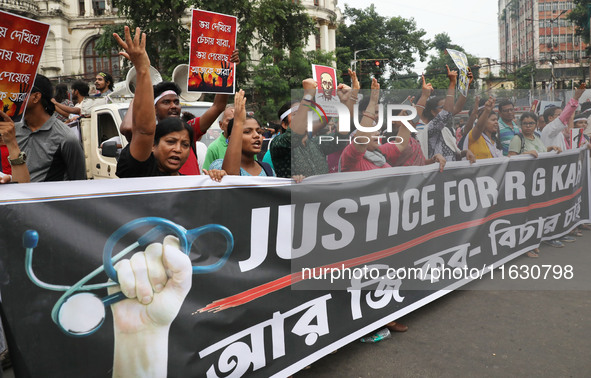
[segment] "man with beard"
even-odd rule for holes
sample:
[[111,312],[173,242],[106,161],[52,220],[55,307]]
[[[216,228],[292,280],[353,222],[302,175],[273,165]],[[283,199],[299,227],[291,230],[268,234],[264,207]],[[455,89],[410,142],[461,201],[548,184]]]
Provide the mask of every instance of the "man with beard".
[[113,92],[114,82],[112,77],[109,73],[103,72],[99,72],[95,78],[95,86],[97,93],[92,97],[100,97],[105,96]]

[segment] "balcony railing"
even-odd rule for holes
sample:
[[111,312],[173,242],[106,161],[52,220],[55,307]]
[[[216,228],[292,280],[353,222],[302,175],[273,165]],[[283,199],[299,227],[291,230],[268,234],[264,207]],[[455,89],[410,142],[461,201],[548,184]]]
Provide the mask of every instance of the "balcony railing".
[[0,9],[1,9],[23,15],[36,15],[39,13],[39,9],[35,2],[31,0],[0,0]]

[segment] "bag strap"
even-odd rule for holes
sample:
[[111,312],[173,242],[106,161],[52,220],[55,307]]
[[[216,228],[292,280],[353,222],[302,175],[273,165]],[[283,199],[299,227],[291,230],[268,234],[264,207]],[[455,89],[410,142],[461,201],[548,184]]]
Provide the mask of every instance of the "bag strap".
[[521,153],[522,155],[525,145],[525,141],[524,136],[520,133],[516,134],[518,135],[521,141],[520,155]]
[[257,159],[256,161],[262,168],[267,176],[273,177],[274,175],[273,171],[271,167],[268,163],[264,162],[259,162]]

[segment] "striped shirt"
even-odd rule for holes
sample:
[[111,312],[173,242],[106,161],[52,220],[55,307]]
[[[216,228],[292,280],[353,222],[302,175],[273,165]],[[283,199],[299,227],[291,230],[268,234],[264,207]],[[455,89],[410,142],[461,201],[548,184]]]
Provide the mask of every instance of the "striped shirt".
[[503,155],[507,157],[509,150],[509,146],[511,141],[515,136],[520,134],[521,132],[515,121],[512,121],[512,128],[505,123],[500,117],[498,121],[499,123],[499,138],[501,142],[503,149]]

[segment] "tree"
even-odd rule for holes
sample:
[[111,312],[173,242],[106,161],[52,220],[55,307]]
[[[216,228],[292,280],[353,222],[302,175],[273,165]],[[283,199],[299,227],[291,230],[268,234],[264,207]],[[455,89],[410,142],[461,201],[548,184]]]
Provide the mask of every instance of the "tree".
[[587,45],[586,49],[588,54],[591,53],[590,38],[590,23],[589,25],[591,14],[591,0],[574,0],[574,7],[571,12],[567,15],[567,19],[574,23],[576,27],[576,35],[581,36],[583,40]]
[[304,7],[298,2],[279,0],[260,0],[259,5],[254,10],[249,21],[252,25],[252,32],[260,38],[250,40],[249,47],[255,50],[261,57],[258,63],[251,66],[251,80],[255,87],[251,87],[252,97],[251,106],[256,108],[261,119],[272,120],[277,120],[277,110],[291,98],[291,89],[301,89],[302,81],[312,75],[310,64],[331,65],[334,60],[334,55],[314,51],[306,54],[303,50],[309,36],[316,30],[315,25],[306,12]]
[[[237,44],[242,62],[237,69],[237,86],[246,89],[250,96],[249,103],[262,112],[261,116],[275,119],[278,106],[289,100],[291,88],[300,88],[302,80],[311,76],[310,63],[330,65],[335,59],[333,55],[313,52],[307,54],[303,53],[303,48],[308,38],[316,29],[314,23],[302,5],[297,2],[281,0],[220,0],[215,2],[200,0],[174,0],[170,7],[163,7],[163,0],[116,0],[115,5],[119,7],[119,14],[127,19],[131,27],[139,26],[148,36],[149,45],[147,49],[152,63],[165,78],[170,78],[175,65],[188,63],[189,28],[181,22],[181,18],[172,15],[187,13],[189,5],[199,9],[236,16],[238,25]],[[113,32],[122,32],[122,25],[109,25],[104,28],[97,46],[103,54],[108,55],[112,49],[117,47],[112,37]],[[251,57],[253,51],[264,58],[253,65]]]
[[433,41],[430,45],[435,51],[435,55],[432,55],[425,70],[425,74],[426,80],[432,84],[434,89],[446,89],[449,83],[447,77],[447,70],[445,66],[448,65],[450,69],[457,69],[453,60],[447,53],[446,49],[450,48],[456,50],[466,53],[468,63],[476,80],[478,76],[478,58],[475,57],[469,54],[460,46],[452,43],[451,39],[447,33],[440,33],[435,36]]
[[369,88],[371,79],[369,74],[373,73],[377,76],[382,88],[388,88],[389,84],[384,77],[390,77],[413,67],[417,55],[421,62],[425,60],[429,46],[428,40],[424,39],[426,32],[421,29],[417,29],[414,19],[407,19],[400,17],[385,17],[378,14],[373,4],[365,9],[357,9],[345,5],[344,20],[339,26],[336,33],[337,45],[337,69],[345,73],[354,57],[354,51],[366,49],[362,54],[358,54],[357,58],[385,59],[380,67],[364,67],[358,62],[357,67],[357,74],[360,79],[362,88]]
[[515,77],[515,89],[527,89],[531,88],[532,84],[532,77],[535,73],[535,64],[531,63],[530,64],[517,68],[514,73]]
[[[149,43],[146,47],[152,66],[156,67],[165,77],[169,77],[174,67],[179,64],[188,62],[189,29],[181,22],[181,18],[187,13],[190,3],[186,0],[114,0],[113,5],[118,8],[118,15],[123,16],[128,20],[128,25],[132,28],[139,27],[147,34]],[[97,45],[97,51],[105,55],[110,55],[112,48],[118,48],[112,36],[113,31],[122,32],[122,27],[117,25],[107,25],[103,29]]]
[[[284,50],[277,50],[270,54],[264,56],[255,68],[253,76],[254,88],[255,93],[251,105],[257,108],[257,112],[262,119],[271,120],[278,120],[277,112],[280,107],[291,99],[291,89],[302,89],[302,81],[312,75],[311,68],[311,64],[331,65],[334,60],[334,54],[318,51],[304,52],[302,48],[298,48],[288,53]],[[273,63],[275,58],[279,58],[277,63]]]

